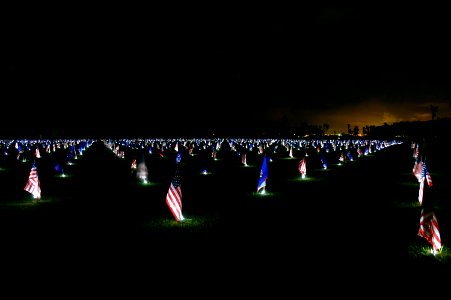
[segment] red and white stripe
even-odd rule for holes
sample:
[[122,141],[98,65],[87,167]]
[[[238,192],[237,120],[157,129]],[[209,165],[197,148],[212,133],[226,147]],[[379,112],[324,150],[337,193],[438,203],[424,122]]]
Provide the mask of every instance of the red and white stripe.
[[418,199],[418,200],[421,206],[423,200],[424,188],[424,177],[420,182],[419,192]]
[[421,212],[420,223],[420,227],[418,233],[418,235],[424,238],[431,244],[433,248],[433,252],[435,253],[442,247],[440,235],[438,226],[438,222],[434,212],[432,211],[425,213],[424,207]]
[[182,198],[182,194],[180,185],[176,187],[175,187],[172,182],[171,184],[166,197],[166,202],[175,219],[178,221],[184,220],[184,218],[182,214],[182,204],[181,200]]

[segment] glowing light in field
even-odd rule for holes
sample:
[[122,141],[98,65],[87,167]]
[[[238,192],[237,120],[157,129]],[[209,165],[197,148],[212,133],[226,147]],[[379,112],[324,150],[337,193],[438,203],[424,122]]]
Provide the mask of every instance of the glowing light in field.
[[302,174],[301,176],[303,180],[304,179],[306,178],[306,174]]
[[204,169],[202,172],[203,175],[207,175],[207,173],[208,175],[207,170]]

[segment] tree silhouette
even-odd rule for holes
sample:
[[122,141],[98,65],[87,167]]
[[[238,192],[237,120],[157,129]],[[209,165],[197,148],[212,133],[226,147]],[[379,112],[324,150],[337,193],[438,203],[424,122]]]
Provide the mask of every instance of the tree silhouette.
[[431,114],[432,116],[432,120],[436,119],[438,111],[438,106],[430,105]]

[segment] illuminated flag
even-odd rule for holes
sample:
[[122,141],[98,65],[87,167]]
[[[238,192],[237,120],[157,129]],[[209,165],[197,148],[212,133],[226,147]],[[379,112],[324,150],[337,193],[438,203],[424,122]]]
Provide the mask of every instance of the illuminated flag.
[[136,159],[133,159],[131,166],[131,169],[136,169],[137,168]]
[[429,187],[432,187],[433,183],[432,185],[432,179],[430,174],[426,166],[426,162],[424,162],[422,167],[422,171],[421,176],[423,179],[424,181],[424,177],[426,179]]
[[418,201],[419,199],[420,204],[422,204],[424,191],[425,181],[427,181],[428,186],[432,188],[432,179],[430,174],[428,170],[427,171],[426,163],[421,161],[422,162],[416,162],[414,166],[413,172],[414,174],[419,180],[420,185],[419,190]]
[[241,161],[243,165],[247,165],[246,158],[246,153],[242,153]]
[[421,176],[423,175],[422,174],[423,166],[423,162],[421,161],[416,160],[412,171],[413,175],[417,178],[418,182],[421,182],[422,178],[425,178]]
[[263,158],[262,167],[261,165],[260,175],[257,187],[257,192],[259,192],[261,188],[262,189],[264,190],[266,186],[266,182],[268,175],[268,171],[267,164],[266,153]]
[[424,177],[420,182],[419,192],[418,199],[418,200],[421,206],[423,200],[424,188]]
[[179,165],[181,165],[177,164],[175,175],[171,182],[166,198],[166,202],[176,221],[180,221],[184,220],[182,213],[182,205],[181,176],[181,172]]
[[41,197],[40,181],[39,180],[36,166],[34,160],[33,163],[29,176],[28,180],[24,188],[24,190],[32,194],[35,199],[40,199]]
[[301,175],[304,176],[306,175],[306,159],[305,157],[301,159],[298,166],[298,169]]
[[417,144],[416,147],[414,151],[413,157],[416,159],[418,159],[419,155],[419,148]]
[[180,163],[180,162],[182,158],[181,152],[179,150],[176,156],[176,164]]
[[358,157],[361,157],[363,154],[363,152],[361,148],[359,148],[361,147],[357,148]]
[[420,227],[418,233],[418,235],[424,238],[432,245],[434,254],[442,247],[441,242],[437,219],[435,215],[434,211],[431,210],[426,213],[423,207],[421,211],[420,223]]
[[36,158],[40,158],[41,157],[40,154],[39,148],[37,145],[35,151],[35,156]]
[[321,162],[324,169],[327,169],[327,162],[325,157],[323,153],[321,157]]

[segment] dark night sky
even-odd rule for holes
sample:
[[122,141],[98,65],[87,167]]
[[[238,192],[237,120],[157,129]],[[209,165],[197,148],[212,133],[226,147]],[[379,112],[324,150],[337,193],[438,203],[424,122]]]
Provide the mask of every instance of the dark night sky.
[[378,125],[405,120],[425,120],[430,118],[430,104],[439,105],[439,117],[450,117],[450,53],[448,43],[449,16],[444,8],[428,6],[334,6],[321,5],[273,6],[177,6],[112,7],[60,7],[12,8],[6,21],[7,30],[3,68],[6,87],[2,92],[3,103],[13,105],[16,118],[14,128],[26,128],[33,117],[40,131],[67,127],[87,135],[91,132],[132,133],[137,129],[154,134],[160,129],[171,131],[206,128],[247,128],[273,124],[285,117],[291,126],[306,122],[316,124],[329,123],[332,130],[343,131],[347,123],[359,125]]

